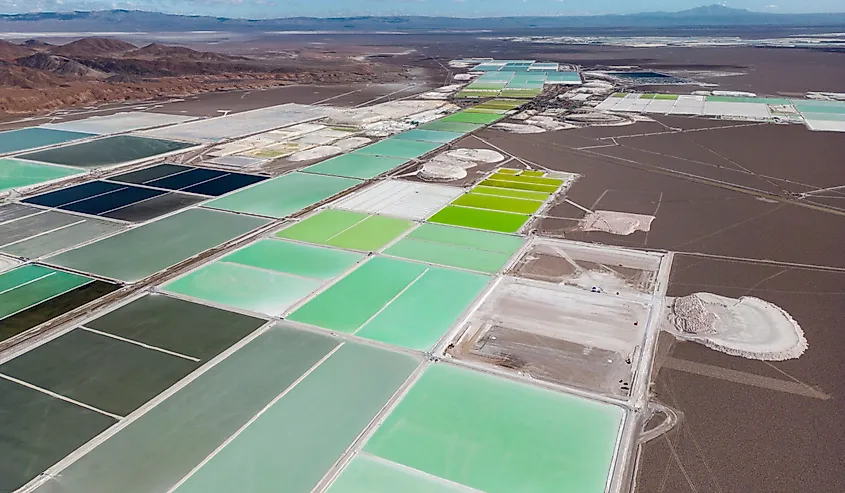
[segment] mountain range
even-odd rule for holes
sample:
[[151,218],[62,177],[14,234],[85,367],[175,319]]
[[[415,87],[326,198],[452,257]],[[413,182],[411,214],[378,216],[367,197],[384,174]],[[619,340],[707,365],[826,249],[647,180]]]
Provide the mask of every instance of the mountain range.
[[370,82],[402,75],[401,68],[382,67],[377,70],[372,62],[351,60],[346,57],[313,61],[306,56],[293,59],[254,58],[229,55],[155,43],[139,46],[113,38],[86,37],[60,46],[36,39],[20,43],[0,40],[0,121],[5,113],[24,114],[47,111],[58,108],[110,101],[139,100],[161,97],[184,96],[203,92],[262,88],[294,83],[343,83]]
[[473,18],[399,16],[387,17],[364,16],[360,17],[318,18],[303,17],[255,20],[202,16],[191,16],[128,10],[81,11],[57,13],[0,14],[0,37],[2,32],[111,31],[131,31],[256,31],[404,31],[501,29],[606,28],[716,27],[761,26],[792,27],[822,27],[845,26],[845,13],[795,14],[764,13],[715,5],[711,5],[677,12],[652,12],[623,15]]

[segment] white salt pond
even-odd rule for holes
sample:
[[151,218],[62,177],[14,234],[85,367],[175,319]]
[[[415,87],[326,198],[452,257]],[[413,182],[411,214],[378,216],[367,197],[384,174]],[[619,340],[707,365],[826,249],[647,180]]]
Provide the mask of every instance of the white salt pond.
[[326,158],[342,153],[344,150],[337,146],[320,146],[291,154],[287,159],[294,162],[307,161]]

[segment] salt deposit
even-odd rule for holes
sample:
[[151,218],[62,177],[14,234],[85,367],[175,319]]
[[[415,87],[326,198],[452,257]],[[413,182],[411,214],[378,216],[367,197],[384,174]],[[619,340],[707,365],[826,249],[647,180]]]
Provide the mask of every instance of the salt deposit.
[[364,137],[350,137],[336,141],[333,145],[339,148],[345,152],[353,150],[365,145],[371,142],[371,139]]
[[467,172],[464,167],[453,162],[438,160],[432,160],[425,163],[418,174],[419,178],[430,181],[451,181],[461,179],[467,176]]
[[444,93],[433,91],[420,94],[418,97],[422,99],[437,100],[447,100],[451,94],[447,93]]
[[522,134],[543,133],[547,131],[543,128],[538,126],[532,125],[523,124],[505,123],[498,123],[491,126],[495,129],[511,133]]
[[475,149],[463,148],[442,152],[424,164],[418,174],[420,178],[432,181],[449,181],[461,179],[467,176],[467,169],[474,167],[478,163],[495,163],[503,161],[505,157],[499,152],[486,149]]
[[487,149],[480,149],[462,148],[448,151],[441,154],[443,156],[468,161],[474,161],[488,163],[496,163],[504,160],[505,158],[502,154],[496,151]]
[[316,160],[336,155],[341,153],[344,151],[340,147],[334,146],[320,146],[291,154],[287,159],[294,162]]
[[385,137],[411,129],[415,127],[415,125],[408,122],[396,121],[392,120],[383,121],[367,124],[362,127],[365,135],[372,137]]
[[445,86],[444,86],[437,88],[434,90],[435,92],[446,93],[451,93],[456,91],[462,88],[464,84],[453,84]]
[[505,277],[465,324],[466,329],[456,342],[446,347],[446,354],[457,359],[491,366],[500,371],[511,372],[534,379],[577,387],[617,398],[628,398],[634,371],[638,366],[649,308],[646,304],[609,296],[599,296],[572,288]]
[[516,114],[510,117],[511,119],[519,121],[523,121],[534,116],[538,113],[536,110],[531,110],[529,109]]
[[620,115],[598,111],[585,111],[570,114],[565,117],[566,121],[581,124],[587,124],[597,126],[617,126],[628,125],[634,122],[632,115]]
[[532,334],[570,341],[584,346],[631,354],[636,346],[641,344],[649,309],[646,303],[609,296],[599,296],[564,286],[506,277],[472,318],[481,319],[488,324],[512,328]]
[[468,74],[455,74],[453,77],[454,80],[459,81],[469,81],[475,78],[476,76],[477,75],[466,73]]
[[838,101],[845,101],[845,93],[825,92],[809,92],[805,94],[807,99],[825,100]]
[[537,115],[525,120],[525,124],[541,128],[546,131],[555,131],[575,128],[575,125],[564,123],[557,120],[553,117],[544,115]]
[[751,359],[778,361],[797,358],[807,349],[808,344],[801,328],[789,314],[778,306],[758,298],[750,297],[731,298],[709,293],[695,293],[684,297],[669,299],[666,328],[681,339],[698,342],[718,351]]
[[545,282],[568,286],[589,292],[638,299],[648,298],[653,295],[657,285],[657,272],[661,263],[661,255],[613,247],[608,247],[584,243],[535,237],[519,259],[514,264],[509,274]]
[[11,269],[17,266],[20,263],[16,260],[0,256],[0,273]]
[[296,144],[304,149],[310,147],[328,145],[339,139],[349,137],[356,133],[342,130],[338,130],[331,128],[324,128],[316,131],[307,133],[292,140],[289,141]]
[[716,96],[739,97],[757,97],[757,94],[752,92],[736,91],[731,91],[713,90],[712,95]]
[[362,108],[332,108],[328,120],[333,123],[360,126],[390,120],[400,120],[411,117],[416,117],[422,114],[421,119],[430,112],[432,120],[440,114],[453,111],[458,107],[441,101],[421,100],[404,100],[402,101],[392,101]]
[[656,218],[651,215],[636,214],[621,212],[597,210],[586,215],[581,221],[580,227],[584,231],[596,231],[605,232],[618,235],[629,235],[637,231],[649,232],[651,223]]

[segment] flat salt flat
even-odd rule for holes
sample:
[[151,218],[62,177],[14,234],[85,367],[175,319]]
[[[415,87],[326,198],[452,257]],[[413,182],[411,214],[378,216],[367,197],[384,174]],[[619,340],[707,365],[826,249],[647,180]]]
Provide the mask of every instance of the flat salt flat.
[[148,112],[131,111],[127,112],[120,112],[110,115],[89,117],[82,119],[65,122],[45,124],[42,128],[66,131],[81,132],[96,134],[112,134],[128,132],[142,129],[187,122],[196,119],[194,117]]
[[291,103],[185,123],[166,128],[144,131],[142,135],[152,137],[178,139],[190,142],[205,143],[213,143],[221,140],[246,136],[269,131],[275,129],[315,120],[327,116],[330,112],[328,108]]

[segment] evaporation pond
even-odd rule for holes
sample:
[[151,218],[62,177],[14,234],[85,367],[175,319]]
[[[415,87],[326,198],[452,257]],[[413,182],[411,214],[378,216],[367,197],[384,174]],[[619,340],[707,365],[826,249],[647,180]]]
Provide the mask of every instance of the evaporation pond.
[[501,119],[504,115],[494,114],[477,113],[465,112],[459,112],[441,119],[440,121],[447,122],[455,122],[479,124],[487,124],[492,123]]
[[196,145],[181,142],[122,135],[31,153],[19,157],[36,161],[88,168],[95,168],[128,162],[147,158],[188,148]]
[[510,213],[451,205],[445,208],[430,218],[429,222],[507,233],[516,233],[531,217],[527,215]]
[[79,216],[56,211],[51,211],[18,204],[7,204],[0,207],[0,251],[9,254],[32,259],[38,258],[121,230],[126,227],[122,224],[95,218]]
[[14,159],[0,158],[0,192],[11,189],[33,185],[63,178],[81,173],[84,171],[71,168],[35,163]]
[[415,159],[436,149],[442,146],[442,143],[427,142],[423,142],[411,140],[405,140],[394,138],[389,138],[374,144],[364,147],[353,152],[353,154],[360,155],[371,155],[388,156],[407,159]]
[[305,172],[326,175],[363,179],[369,179],[391,170],[407,162],[405,158],[400,158],[359,154],[345,154],[327,160],[304,169]]
[[481,209],[528,214],[536,212],[543,204],[543,202],[529,199],[505,197],[472,193],[467,193],[457,198],[452,204],[457,205]]
[[432,130],[420,129],[413,129],[399,134],[394,137],[396,139],[440,143],[445,144],[463,137],[464,133],[462,132],[456,132]]
[[130,282],[136,282],[198,254],[235,238],[266,224],[268,220],[199,208],[187,210],[52,257],[48,261],[53,264],[114,279]]
[[386,460],[364,453],[359,453],[345,468],[340,476],[335,480],[326,492],[330,493],[470,493],[468,489],[456,484]]
[[176,489],[174,493],[260,493],[274,491],[289,493],[309,493],[348,449],[421,362],[409,355],[369,346],[347,342],[312,371],[225,446]]
[[431,349],[456,322],[482,292],[490,280],[489,276],[384,257],[374,257],[292,313],[288,319],[339,332],[349,333],[366,338],[411,349],[424,351]]
[[165,285],[164,290],[250,311],[280,317],[287,309],[319,288],[328,280],[346,271],[362,259],[363,255],[345,251],[317,247],[278,240],[269,239],[261,241],[192,272]]
[[624,415],[622,408],[561,393],[446,364],[437,363],[427,369],[378,429],[362,450],[367,454],[487,493],[603,493],[607,484]]
[[93,137],[93,134],[56,130],[36,127],[0,132],[0,154],[3,154],[27,150],[67,142],[78,139]]
[[[61,477],[51,477],[35,491],[41,493],[137,493],[166,492],[170,489],[254,416],[338,345],[338,341],[329,336],[302,331],[278,323],[266,331],[128,425],[62,471]],[[84,408],[67,404],[84,412]]]
[[86,277],[33,264],[29,264],[0,273],[0,341],[3,341],[85,304],[115,289],[114,285],[94,280]]
[[326,209],[277,233],[278,237],[354,250],[367,251],[377,251],[413,227],[415,223],[411,221],[344,210]]
[[408,259],[489,273],[495,273],[504,266],[513,255],[525,242],[524,238],[516,236],[429,223],[423,225],[386,250],[385,254]]
[[160,295],[149,295],[47,342],[0,365],[1,373],[116,415],[125,416],[199,367],[204,363],[265,323],[262,319],[237,314]]
[[237,212],[277,218],[282,218],[323,201],[343,191],[358,185],[361,181],[348,178],[296,172],[274,178],[214,200],[206,204],[207,207]]

